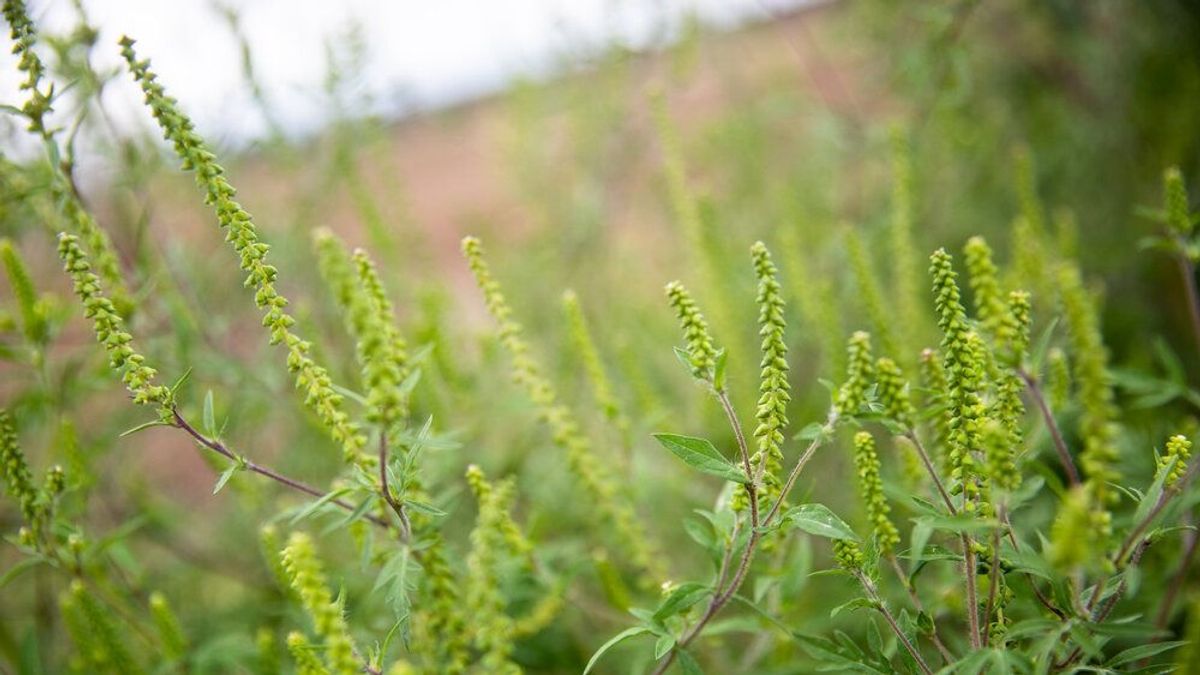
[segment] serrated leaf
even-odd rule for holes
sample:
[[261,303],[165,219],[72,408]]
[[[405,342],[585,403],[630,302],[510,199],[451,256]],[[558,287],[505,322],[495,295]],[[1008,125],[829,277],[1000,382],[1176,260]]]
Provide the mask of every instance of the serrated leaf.
[[706,439],[663,433],[657,433],[652,435],[661,444],[691,467],[703,472],[731,481],[746,484],[748,480],[743,471],[728,460]]
[[808,503],[793,507],[784,514],[783,518],[793,526],[812,535],[820,536],[832,539],[840,539],[858,541],[858,537],[848,525],[829,509],[822,504],[814,503]]
[[592,656],[589,660],[582,675],[587,675],[603,655],[612,648],[624,640],[649,632],[648,628],[644,626],[634,626],[619,633],[602,645]]

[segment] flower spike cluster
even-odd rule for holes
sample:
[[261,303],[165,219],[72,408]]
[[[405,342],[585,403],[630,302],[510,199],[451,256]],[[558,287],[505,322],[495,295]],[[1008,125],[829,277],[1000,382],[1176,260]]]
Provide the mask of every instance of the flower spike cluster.
[[916,412],[909,393],[907,383],[900,368],[891,358],[881,357],[876,362],[875,366],[877,385],[877,394],[885,415],[907,430],[913,428]]
[[863,431],[856,434],[854,438],[854,458],[861,500],[866,505],[868,516],[881,554],[889,554],[900,541],[899,533],[889,516],[890,508],[883,493],[883,485],[880,473],[880,462],[873,437],[869,432]]
[[941,349],[947,380],[948,397],[950,466],[955,492],[961,490],[964,495],[964,509],[971,513],[976,511],[982,496],[982,481],[976,457],[983,449],[980,437],[984,408],[980,395],[982,385],[984,348],[980,337],[970,329],[962,303],[956,273],[953,269],[951,256],[942,248],[931,256],[931,273],[939,326],[943,334]]
[[246,273],[245,285],[255,289],[255,303],[264,313],[263,326],[269,330],[271,344],[284,344],[288,350],[287,367],[295,376],[297,387],[305,393],[305,403],[320,419],[334,440],[340,444],[347,461],[362,462],[361,451],[366,442],[366,437],[343,409],[343,398],[335,391],[329,373],[310,356],[311,344],[301,338],[292,330],[295,320],[285,309],[289,301],[276,290],[277,269],[265,260],[270,247],[261,241],[251,215],[234,199],[236,191],[226,178],[224,172],[188,117],[179,110],[175,99],[167,95],[146,60],[139,60],[133,48],[134,40],[124,36],[120,41],[122,54],[145,96],[145,101],[163,132],[165,138],[170,141],[185,170],[194,172],[197,184],[204,191],[206,203],[213,207],[220,225],[239,257],[242,270]]
[[615,483],[605,465],[598,460],[574,415],[567,406],[559,403],[554,387],[542,374],[523,337],[521,327],[512,317],[512,312],[498,282],[494,279],[484,257],[482,243],[474,237],[466,237],[462,244],[463,253],[484,297],[485,304],[499,327],[501,342],[510,355],[515,381],[525,388],[538,410],[539,417],[550,429],[554,442],[565,451],[570,469],[589,494],[598,513],[639,572],[639,583],[652,588],[663,575],[661,559],[651,549],[642,523],[628,500],[621,498],[619,486]]
[[310,537],[304,533],[296,532],[291,535],[282,556],[284,566],[289,576],[292,587],[298,595],[303,606],[313,623],[315,632],[325,641],[325,661],[332,675],[357,675],[362,668],[355,655],[355,647],[344,618],[341,604],[334,600],[329,590]]
[[964,248],[964,254],[970,287],[973,295],[975,311],[981,325],[989,335],[996,336],[1001,330],[1002,323],[1007,313],[1007,308],[1001,294],[997,267],[993,261],[991,249],[983,237],[976,236],[969,239]]
[[9,284],[16,299],[21,316],[23,333],[31,343],[39,343],[46,337],[44,309],[38,299],[34,286],[24,262],[9,239],[3,237],[0,241],[0,262],[2,262],[9,280]]
[[710,335],[707,322],[686,288],[679,281],[673,281],[664,288],[671,307],[675,309],[683,331],[686,344],[688,357],[694,376],[699,379],[712,380],[716,363],[717,351]]
[[629,423],[622,410],[610,379],[601,360],[600,354],[575,291],[566,290],[562,299],[564,313],[567,320],[572,342],[590,383],[594,398],[601,408],[606,419],[613,423],[624,437],[629,431]]
[[1173,435],[1167,442],[1164,453],[1158,458],[1157,469],[1159,473],[1166,470],[1174,462],[1169,474],[1163,484],[1168,487],[1173,487],[1184,477],[1188,470],[1188,462],[1191,457],[1192,442],[1184,435]]
[[512,488],[492,486],[477,466],[471,465],[467,471],[467,479],[476,497],[479,508],[476,525],[471,534],[471,549],[467,559],[469,578],[467,601],[475,630],[475,642],[483,654],[481,665],[490,673],[517,673],[521,670],[510,660],[513,648],[512,629],[513,620],[505,613],[505,600],[501,593],[497,569],[500,562],[501,549],[506,546],[505,525],[513,525],[507,511]]
[[379,425],[385,430],[405,416],[407,404],[401,392],[401,384],[408,369],[408,361],[406,345],[397,328],[393,309],[376,271],[374,264],[364,250],[358,249],[352,254],[362,296],[354,309],[364,314],[362,319],[363,331],[358,337],[359,343],[360,362],[368,395],[368,420]]
[[1116,411],[1108,368],[1108,351],[1102,339],[1094,302],[1084,285],[1078,268],[1064,264],[1059,274],[1059,285],[1067,327],[1081,409],[1078,432],[1084,443],[1080,463],[1093,504],[1098,531],[1104,536],[1109,530],[1112,515],[1106,510],[1117,498],[1117,492],[1110,487],[1121,479],[1114,465],[1118,458],[1116,443],[1117,428],[1115,423]]
[[168,387],[154,383],[157,371],[145,363],[145,357],[134,349],[131,336],[124,328],[124,322],[111,300],[104,295],[98,278],[91,270],[91,266],[74,235],[59,234],[58,254],[63,261],[65,270],[73,280],[75,293],[83,305],[86,317],[92,319],[97,339],[108,352],[111,367],[121,375],[124,383],[133,396],[133,402],[140,405],[157,404],[163,416],[168,416],[173,403],[171,391]]
[[786,415],[787,404],[791,399],[788,378],[787,348],[784,338],[785,318],[781,288],[776,276],[776,268],[765,245],[758,241],[751,250],[758,283],[757,302],[759,306],[759,320],[762,355],[760,366],[760,396],[756,413],[757,425],[754,433],[759,454],[754,463],[764,466],[764,493],[769,501],[777,495],[779,488],[779,475],[782,470],[783,457],[781,447],[784,439],[783,432],[789,422]]
[[853,416],[866,402],[866,397],[873,378],[873,367],[870,334],[858,330],[849,339],[847,345],[847,378],[837,393],[835,406],[840,416]]
[[1168,226],[1175,235],[1182,237],[1189,237],[1195,228],[1195,224],[1189,212],[1189,206],[1187,190],[1180,170],[1176,167],[1171,167],[1164,173],[1164,189],[1165,215]]

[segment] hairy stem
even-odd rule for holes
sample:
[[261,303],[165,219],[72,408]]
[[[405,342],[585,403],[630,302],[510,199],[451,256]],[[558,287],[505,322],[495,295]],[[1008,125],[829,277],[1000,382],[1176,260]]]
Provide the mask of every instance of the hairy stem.
[[718,390],[713,388],[737,440],[744,471],[748,482],[746,488],[751,514],[751,522],[753,527],[759,527],[759,517],[757,493],[757,478],[752,467],[747,443],[739,420],[729,398],[728,392],[724,389]]
[[853,573],[862,586],[868,597],[874,604],[876,608],[883,616],[901,643],[912,657],[921,671],[926,675],[934,675],[932,671],[920,653],[900,628],[895,619],[880,598],[876,589],[869,579],[861,571],[857,570]]
[[1071,486],[1078,486],[1081,481],[1080,476],[1058,425],[1046,401],[1044,394],[1035,378],[1022,367],[1018,367],[1016,371],[1039,410],[1045,424],[1050,434],[1057,453],[1067,475],[1068,480]]
[[[895,554],[891,553],[887,557],[898,579],[908,595],[911,602],[916,611],[924,613],[924,606],[916,592],[915,588],[903,570]],[[930,637],[931,641],[943,659],[945,663],[953,663],[955,659],[945,646],[937,632],[936,622],[933,622]],[[932,615],[930,618],[932,623]]]

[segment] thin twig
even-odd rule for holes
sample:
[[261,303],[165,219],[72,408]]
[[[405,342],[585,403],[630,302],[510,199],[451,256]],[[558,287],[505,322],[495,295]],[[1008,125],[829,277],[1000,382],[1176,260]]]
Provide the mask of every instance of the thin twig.
[[[232,452],[220,441],[206,437],[189,424],[177,409],[172,409],[174,425],[187,433],[201,445],[233,461],[241,463],[247,470],[269,478],[290,488],[317,498],[326,498],[328,493],[281,474],[269,468],[241,457]],[[391,528],[392,524],[382,518],[366,513],[363,518],[383,528]],[[334,498],[326,502],[349,511],[353,511],[358,507],[342,499]]]
[[388,479],[388,456],[387,433],[381,430],[379,445],[379,459],[380,491],[385,501],[396,514],[401,523],[401,538],[406,544],[411,538],[411,524],[405,509],[404,504],[395,498],[390,489]]
[[1080,476],[1057,423],[1035,378],[1022,367],[1018,367],[1016,371],[1018,375],[1023,381],[1031,397],[1034,401],[1052,438],[1054,446],[1072,487],[1080,484]]
[[752,467],[747,443],[739,420],[733,407],[726,390],[722,389],[718,390],[714,388],[718,399],[733,431],[738,445],[745,474],[748,482],[745,486],[751,511],[751,522],[753,527],[758,527],[759,523],[757,492],[757,479]]

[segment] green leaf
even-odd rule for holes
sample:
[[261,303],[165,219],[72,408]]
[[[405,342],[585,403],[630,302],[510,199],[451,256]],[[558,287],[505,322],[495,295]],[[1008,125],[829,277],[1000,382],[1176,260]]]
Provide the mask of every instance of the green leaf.
[[857,597],[833,608],[830,612],[830,618],[834,618],[843,611],[865,609],[875,609],[877,604],[865,597]]
[[648,628],[644,626],[634,626],[619,633],[602,645],[592,656],[586,666],[583,675],[587,675],[603,655],[609,650],[621,642],[632,637],[650,632]]
[[705,439],[665,433],[652,434],[662,445],[690,466],[702,472],[717,476],[735,482],[744,484],[749,482],[743,471],[725,458],[710,442]]
[[686,610],[711,593],[711,588],[703,584],[692,582],[688,582],[675,587],[654,613],[653,617],[655,621],[661,622]]
[[1187,641],[1170,641],[1136,646],[1125,650],[1114,656],[1106,665],[1113,668],[1151,657],[1187,644]]
[[[688,652],[682,649],[676,649],[677,660],[684,675],[703,675],[703,671],[693,656]],[[711,634],[711,631],[707,631],[707,634]]]
[[676,639],[673,635],[668,634],[662,636],[656,641],[654,651],[655,658],[656,660],[660,659],[675,647]]
[[793,438],[794,440],[813,441],[828,435],[828,432],[825,424],[818,422],[812,422],[807,425],[798,432]]
[[163,426],[172,426],[168,423],[160,420],[153,420],[138,425],[119,434],[119,437],[123,438],[152,427]]
[[216,438],[217,432],[215,422],[213,394],[211,389],[206,392],[204,401],[202,422],[205,434],[212,438]]
[[848,525],[824,505],[816,503],[809,503],[796,506],[785,512],[783,518],[795,527],[813,535],[834,539],[840,539],[858,541],[858,537]]
[[441,517],[447,515],[446,512],[428,503],[410,499],[406,499],[402,501],[404,505],[419,513],[435,517]]
[[715,390],[719,392],[725,390],[727,365],[727,350],[723,348],[717,352],[715,361],[714,376],[714,381],[713,386]]
[[213,491],[214,495],[221,491],[235,473],[241,469],[242,467],[241,463],[234,463],[221,473],[217,481]]
[[318,499],[313,501],[298,512],[291,518],[290,524],[294,524],[308,517],[323,506],[351,491],[351,488],[341,488],[329,492]]
[[961,534],[986,533],[1000,527],[999,521],[981,518],[964,513],[960,513],[953,516],[944,515],[932,516],[924,516],[917,518],[915,522],[924,522],[936,530],[945,530]]
[[0,579],[0,588],[2,588],[19,577],[23,574],[39,564],[47,562],[46,560],[40,557],[28,557],[23,559],[4,572]]

